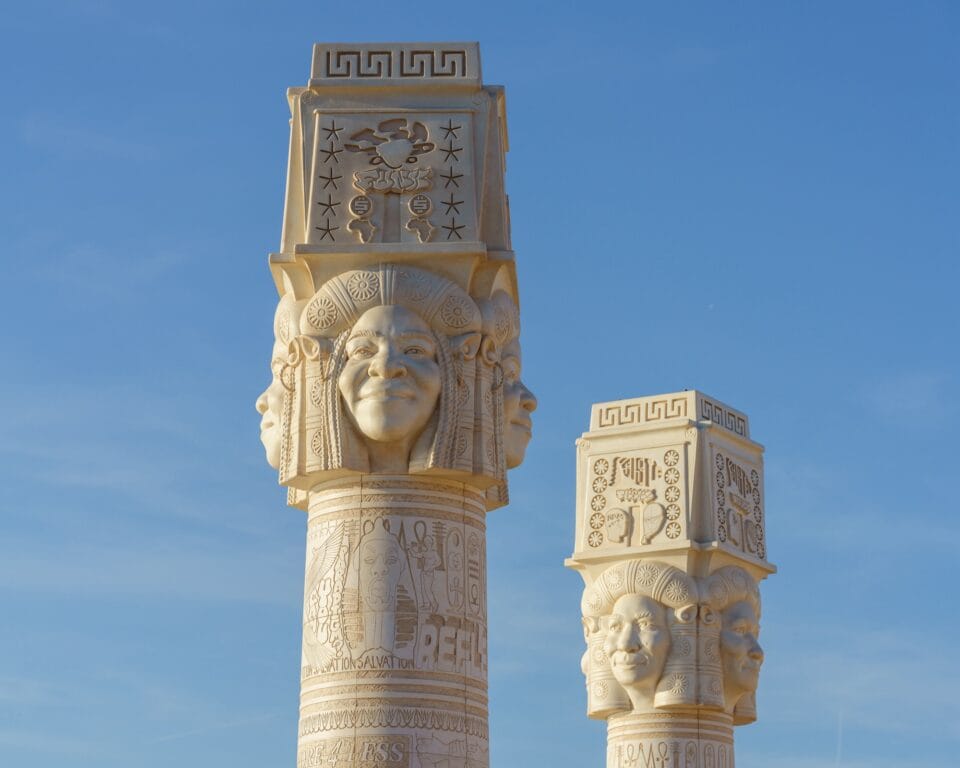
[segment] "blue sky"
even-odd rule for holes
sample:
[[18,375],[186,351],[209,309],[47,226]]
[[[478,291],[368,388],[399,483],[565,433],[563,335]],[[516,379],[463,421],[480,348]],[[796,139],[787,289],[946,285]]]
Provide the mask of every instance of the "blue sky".
[[957,597],[956,433],[960,423],[957,340],[960,10],[950,2],[534,3],[421,3],[35,2],[4,11],[0,23],[3,99],[0,198],[4,263],[0,310],[5,407],[0,440],[0,765],[87,768],[294,765],[305,517],[288,508],[263,457],[253,402],[267,382],[275,294],[265,261],[279,239],[287,144],[286,87],[306,83],[313,41],[480,40],[485,81],[507,86],[510,141],[508,183],[521,289],[526,380],[541,401],[527,461],[511,478],[511,506],[492,515],[489,528],[491,763],[498,767],[602,765],[604,728],[583,716],[578,576],[561,568],[573,545],[574,440],[587,426],[591,402],[697,387],[750,414],[753,436],[767,446],[768,549],[781,571],[765,583],[759,723],[737,730],[739,768],[948,768],[960,748]]

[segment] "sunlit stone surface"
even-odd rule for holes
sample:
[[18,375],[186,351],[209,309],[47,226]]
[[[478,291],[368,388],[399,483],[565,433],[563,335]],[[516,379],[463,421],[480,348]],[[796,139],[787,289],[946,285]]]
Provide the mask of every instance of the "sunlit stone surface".
[[576,546],[566,565],[580,572],[586,584],[581,604],[586,650],[582,659],[588,716],[608,721],[607,768],[734,768],[733,727],[756,720],[756,693],[764,654],[759,642],[760,598],[757,583],[776,569],[766,559],[762,447],[751,440],[747,416],[699,392],[691,391],[593,405],[589,430],[578,440]]
[[266,458],[288,490],[288,502],[308,514],[304,599],[298,767],[486,768],[488,761],[485,516],[507,502],[506,470],[520,464],[531,435],[536,399],[522,382],[517,288],[504,183],[507,136],[503,88],[482,84],[476,43],[316,45],[308,87],[289,89],[291,137],[281,249],[269,261],[280,297],[274,321],[271,382],[256,403]]

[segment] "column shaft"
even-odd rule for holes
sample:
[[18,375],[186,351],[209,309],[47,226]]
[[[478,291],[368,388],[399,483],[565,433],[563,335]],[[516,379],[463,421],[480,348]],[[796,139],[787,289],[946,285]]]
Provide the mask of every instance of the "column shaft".
[[308,518],[298,768],[366,765],[482,768],[488,764],[485,503],[480,491],[457,482],[402,476],[370,475],[327,483],[311,492]]

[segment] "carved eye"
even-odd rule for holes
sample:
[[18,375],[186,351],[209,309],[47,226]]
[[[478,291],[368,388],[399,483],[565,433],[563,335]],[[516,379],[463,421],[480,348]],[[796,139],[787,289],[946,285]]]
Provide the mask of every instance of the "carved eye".
[[409,164],[416,163],[418,160],[417,156],[411,155],[405,161]]
[[348,353],[349,358],[367,358],[371,357],[375,354],[375,350],[370,346],[365,345],[356,347]]
[[423,347],[415,345],[405,347],[404,352],[405,355],[418,357],[421,356],[426,356],[427,352]]

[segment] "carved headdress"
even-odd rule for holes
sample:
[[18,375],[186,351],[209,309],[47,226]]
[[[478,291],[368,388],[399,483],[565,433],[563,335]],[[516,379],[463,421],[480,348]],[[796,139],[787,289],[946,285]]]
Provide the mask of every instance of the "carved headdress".
[[377,306],[402,306],[417,314],[430,328],[437,345],[437,360],[441,373],[441,391],[438,407],[415,445],[410,458],[411,473],[449,470],[456,474],[495,476],[494,455],[489,437],[475,434],[475,368],[482,324],[480,309],[470,296],[454,282],[434,272],[406,265],[382,264],[374,267],[346,271],[325,282],[308,302],[300,318],[300,343],[303,350],[300,408],[303,417],[291,415],[290,427],[294,433],[300,431],[299,451],[281,470],[281,482],[310,484],[347,473],[369,471],[369,461],[364,443],[344,414],[337,382],[346,361],[346,343],[356,322],[370,309]]
[[630,699],[614,678],[603,647],[604,637],[600,620],[611,613],[617,600],[624,595],[637,594],[649,597],[668,608],[668,624],[671,637],[671,648],[652,703],[657,708],[683,707],[696,704],[696,624],[698,593],[696,581],[681,570],[662,562],[634,560],[609,567],[594,584],[584,590],[581,606],[588,649],[583,666],[587,679],[588,717],[605,718],[612,713],[631,709]]

